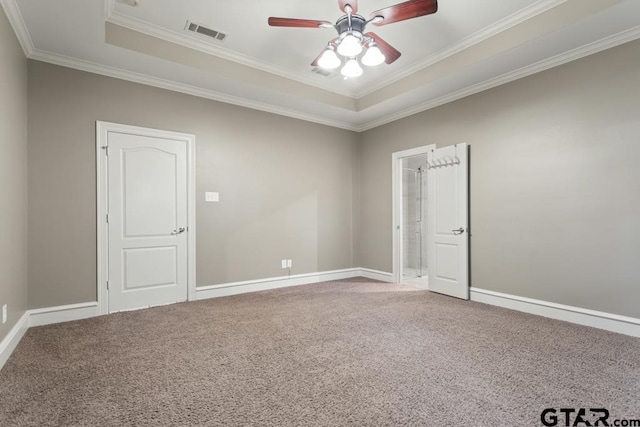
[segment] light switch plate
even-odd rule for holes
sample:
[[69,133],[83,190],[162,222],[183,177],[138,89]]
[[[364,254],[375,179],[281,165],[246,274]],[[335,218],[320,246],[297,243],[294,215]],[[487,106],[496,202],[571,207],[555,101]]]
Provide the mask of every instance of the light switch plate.
[[205,192],[205,201],[208,202],[219,202],[219,192]]
[[281,260],[281,267],[282,269],[286,269],[287,267],[287,260]]

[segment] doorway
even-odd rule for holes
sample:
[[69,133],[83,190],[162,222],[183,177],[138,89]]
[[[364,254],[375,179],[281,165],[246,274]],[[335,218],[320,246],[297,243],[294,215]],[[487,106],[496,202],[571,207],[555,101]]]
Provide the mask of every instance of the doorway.
[[468,262],[468,159],[466,142],[438,149],[433,144],[392,154],[393,204],[393,281],[464,299],[469,299]]
[[101,314],[130,310],[185,301],[195,296],[195,240],[194,155],[195,135],[177,133],[97,121],[98,204],[98,298]]
[[402,158],[402,204],[402,281],[407,284],[428,290],[427,225],[427,192],[428,186],[427,179],[428,175],[426,167],[427,163],[427,154]]

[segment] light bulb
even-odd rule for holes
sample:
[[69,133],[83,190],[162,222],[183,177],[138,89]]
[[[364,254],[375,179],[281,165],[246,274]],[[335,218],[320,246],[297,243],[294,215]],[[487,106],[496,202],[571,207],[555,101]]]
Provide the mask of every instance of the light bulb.
[[328,69],[334,69],[341,65],[341,61],[336,54],[333,48],[329,47],[325,49],[325,50],[318,60],[318,64],[321,68]]
[[363,71],[355,58],[351,58],[353,59],[348,60],[344,67],[341,70],[341,74],[346,77],[350,78],[355,77],[362,75]]
[[352,33],[348,33],[340,42],[337,49],[338,53],[343,56],[348,57],[353,57],[358,55],[362,52],[363,48],[361,43],[361,39]]
[[376,44],[372,43],[361,60],[364,65],[369,66],[376,66],[381,64],[386,59]]

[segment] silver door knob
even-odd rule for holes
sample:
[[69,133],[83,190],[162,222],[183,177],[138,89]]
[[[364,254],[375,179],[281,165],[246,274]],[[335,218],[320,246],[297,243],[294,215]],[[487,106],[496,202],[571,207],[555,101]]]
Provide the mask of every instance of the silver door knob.
[[183,227],[178,228],[178,229],[171,232],[171,235],[177,235],[182,233],[186,231],[186,229],[187,228]]
[[464,233],[465,231],[466,230],[462,227],[458,228],[460,229],[456,229],[452,230],[453,234],[456,235],[460,235]]

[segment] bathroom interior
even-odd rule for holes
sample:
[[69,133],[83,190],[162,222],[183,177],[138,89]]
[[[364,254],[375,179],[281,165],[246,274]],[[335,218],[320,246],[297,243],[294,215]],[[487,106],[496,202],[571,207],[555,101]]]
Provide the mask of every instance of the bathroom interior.
[[402,282],[415,287],[427,289],[428,285],[427,242],[427,197],[428,191],[427,154],[408,157],[402,160],[402,249]]

